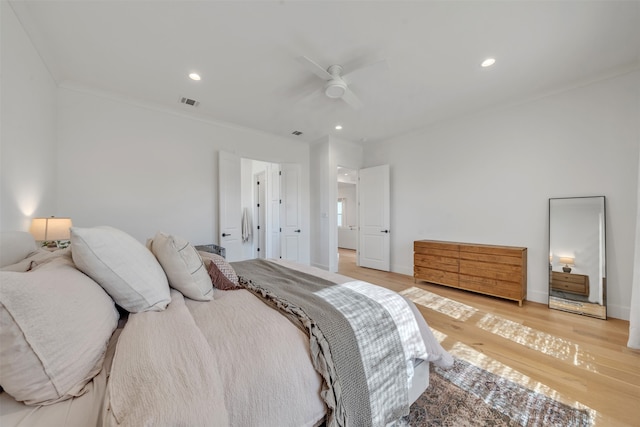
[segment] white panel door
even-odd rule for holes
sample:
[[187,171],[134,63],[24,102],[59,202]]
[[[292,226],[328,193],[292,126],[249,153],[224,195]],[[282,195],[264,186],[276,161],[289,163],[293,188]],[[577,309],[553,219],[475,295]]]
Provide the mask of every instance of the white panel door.
[[241,160],[239,156],[231,153],[220,151],[218,156],[219,180],[219,222],[220,246],[226,248],[226,257],[228,261],[236,261],[243,260],[241,228],[242,217],[241,212]]
[[296,164],[282,164],[280,174],[280,189],[281,201],[280,208],[281,248],[281,258],[293,261],[299,261],[300,257],[300,236],[303,231],[300,225],[301,220],[300,209],[300,166]]
[[390,194],[389,165],[376,166],[359,170],[359,184],[358,188],[359,200],[359,266],[386,271],[390,271]]

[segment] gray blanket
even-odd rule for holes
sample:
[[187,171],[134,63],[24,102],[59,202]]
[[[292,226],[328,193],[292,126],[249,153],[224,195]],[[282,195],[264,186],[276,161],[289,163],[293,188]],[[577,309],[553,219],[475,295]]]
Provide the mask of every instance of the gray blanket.
[[396,322],[382,304],[359,291],[263,260],[252,260],[232,263],[243,286],[280,311],[309,335],[313,365],[325,381],[320,395],[328,406],[327,426],[384,426],[408,414],[408,379],[405,352]]

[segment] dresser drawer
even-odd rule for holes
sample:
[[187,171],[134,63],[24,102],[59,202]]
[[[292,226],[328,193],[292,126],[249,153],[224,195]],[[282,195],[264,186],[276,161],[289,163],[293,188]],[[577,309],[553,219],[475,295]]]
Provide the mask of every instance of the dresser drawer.
[[551,286],[552,290],[567,292],[587,296],[589,295],[589,283],[588,276],[584,275],[559,272],[552,272],[551,279]]
[[446,271],[429,268],[426,267],[414,266],[414,278],[417,279],[422,280],[433,283],[449,285],[449,286],[458,287],[458,274]]
[[579,284],[584,284],[588,281],[588,276],[584,275],[559,272],[553,272],[552,277],[554,281],[567,282]]
[[456,253],[455,256],[458,257],[459,248],[459,244],[453,243],[423,240],[421,241],[414,241],[414,251],[417,253],[432,253],[440,251],[452,251]]
[[459,273],[467,275],[499,280],[521,283],[523,276],[523,271],[521,267],[517,265],[497,264],[461,259]]
[[452,258],[447,256],[437,255],[415,254],[414,257],[414,265],[416,266],[423,267],[440,270],[448,271],[457,273],[459,268],[459,260],[456,258]]
[[515,300],[521,300],[527,296],[523,294],[523,290],[521,283],[474,276],[471,276],[460,274],[459,279],[459,287],[472,291]]

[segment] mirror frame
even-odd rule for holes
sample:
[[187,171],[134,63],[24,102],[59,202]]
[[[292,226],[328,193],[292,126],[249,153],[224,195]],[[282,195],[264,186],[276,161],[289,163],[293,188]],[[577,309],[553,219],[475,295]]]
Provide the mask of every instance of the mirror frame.
[[[606,269],[607,265],[606,254],[606,200],[605,196],[586,196],[584,197],[575,197],[549,198],[548,212],[549,228],[548,232],[549,266],[549,278],[548,291],[549,297],[548,304],[549,308],[607,320],[607,304],[606,287],[607,273]],[[603,253],[603,274],[601,286],[602,286],[602,304],[574,300],[552,295],[552,263],[551,256],[553,256],[551,245],[552,213],[552,201],[557,200],[571,200],[574,199],[602,199],[602,240],[600,243]]]

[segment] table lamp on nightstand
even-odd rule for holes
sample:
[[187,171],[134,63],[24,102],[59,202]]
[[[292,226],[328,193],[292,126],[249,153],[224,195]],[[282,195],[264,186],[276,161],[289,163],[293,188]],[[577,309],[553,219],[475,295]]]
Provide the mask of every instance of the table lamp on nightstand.
[[70,227],[72,226],[72,222],[70,218],[58,217],[52,217],[46,218],[33,218],[29,232],[33,235],[36,241],[42,242],[42,246],[45,246],[49,248],[66,247],[65,245],[60,244],[60,241],[68,241],[70,238]]
[[561,264],[565,264],[562,268],[564,273],[570,273],[572,269],[569,265],[574,265],[574,258],[570,257],[560,257],[559,260]]

